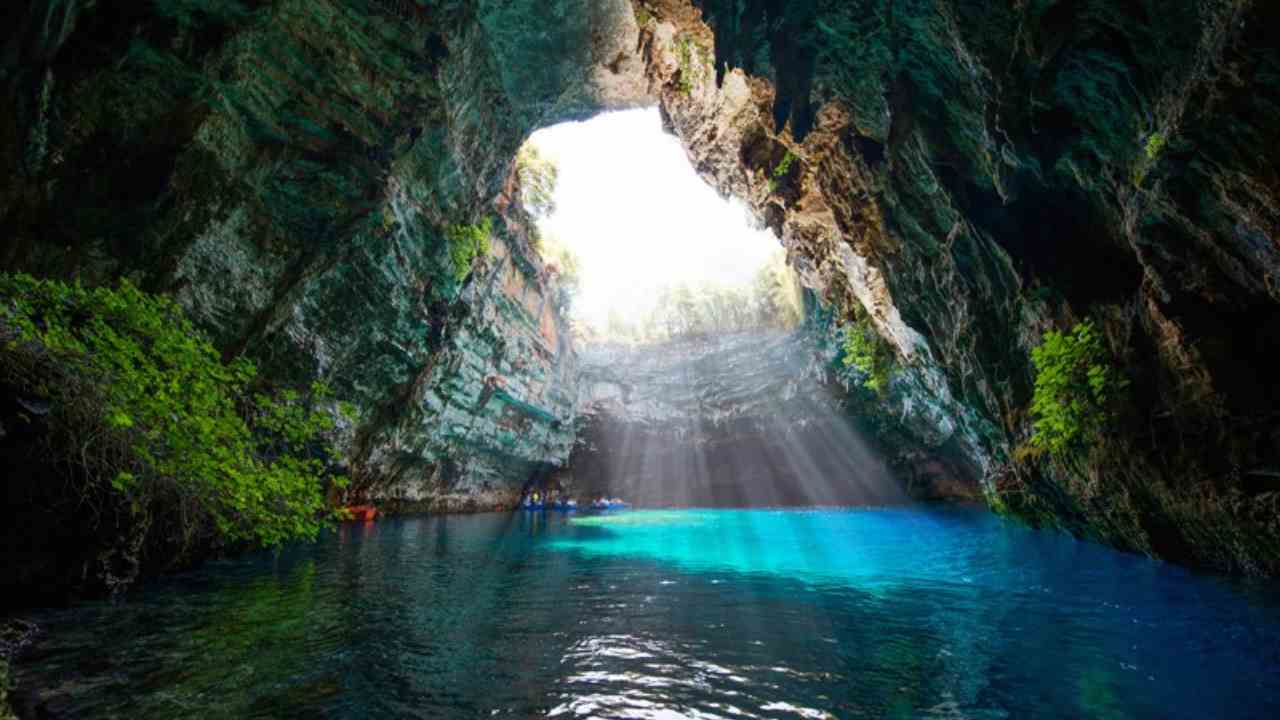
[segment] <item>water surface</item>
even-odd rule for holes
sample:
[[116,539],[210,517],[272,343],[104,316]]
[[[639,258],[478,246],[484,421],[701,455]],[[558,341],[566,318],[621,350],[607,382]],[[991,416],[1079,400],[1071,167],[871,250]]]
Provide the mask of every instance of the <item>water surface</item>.
[[19,679],[46,711],[65,717],[175,718],[313,717],[322,718],[476,717],[797,718],[1280,718],[1280,590],[1203,575],[1015,525],[973,509],[651,511],[581,518],[527,513],[412,518],[343,527],[316,544],[217,564],[151,585],[122,603],[90,605],[41,615],[48,634],[19,667]]

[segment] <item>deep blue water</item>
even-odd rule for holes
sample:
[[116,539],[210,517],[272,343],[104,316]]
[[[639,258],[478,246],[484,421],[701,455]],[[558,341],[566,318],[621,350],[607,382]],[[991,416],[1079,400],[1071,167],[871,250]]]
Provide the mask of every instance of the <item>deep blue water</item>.
[[581,518],[527,513],[414,518],[344,526],[317,544],[221,563],[149,586],[122,603],[89,605],[40,615],[47,634],[19,666],[19,680],[48,711],[67,717],[174,718],[610,717],[1087,718],[1280,718],[1280,587],[1201,575],[1046,532],[1034,532],[973,509],[808,510],[654,511]]

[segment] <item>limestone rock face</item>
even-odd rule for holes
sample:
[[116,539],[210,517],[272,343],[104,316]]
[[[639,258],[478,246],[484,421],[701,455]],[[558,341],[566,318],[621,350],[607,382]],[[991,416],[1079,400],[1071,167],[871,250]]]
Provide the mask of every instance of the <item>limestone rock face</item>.
[[[235,0],[108,3],[25,0],[6,10],[0,70],[7,105],[0,121],[0,221],[3,225],[0,268],[100,282],[126,275],[148,290],[172,293],[227,354],[248,353],[273,382],[302,386],[320,377],[361,410],[361,423],[347,429],[357,490],[381,497],[458,506],[457,494],[486,498],[476,507],[504,505],[532,473],[565,461],[572,439],[573,353],[565,337],[559,289],[527,243],[527,223],[508,183],[514,153],[529,131],[549,123],[648,102],[637,47],[638,27],[626,0],[488,1],[425,5],[397,0]],[[488,217],[494,221],[493,252],[459,282],[444,239],[450,226],[476,224]]]
[[[113,3],[84,0],[20,0],[7,5],[1,27],[0,268],[100,282],[125,275],[146,289],[173,294],[228,355],[247,353],[275,383],[300,386],[322,377],[362,412],[347,434],[358,491],[423,507],[496,507],[510,502],[526,479],[564,463],[572,444],[579,382],[553,279],[531,251],[510,168],[519,143],[539,126],[656,101],[699,173],[723,193],[742,197],[781,238],[792,263],[836,317],[809,330],[820,351],[836,357],[842,322],[862,315],[892,347],[899,367],[884,397],[864,394],[848,369],[834,373],[892,461],[934,484],[980,490],[996,508],[1131,549],[1195,564],[1258,574],[1280,573],[1280,424],[1274,409],[1280,401],[1280,243],[1280,72],[1280,3],[1245,0],[945,0],[746,2],[731,0],[183,0]],[[1048,331],[1087,319],[1095,323],[1128,387],[1107,433],[1061,457],[1024,452],[1033,431],[1031,351]],[[494,252],[458,273],[448,252],[448,230],[492,219]]]
[[[1200,3],[912,1],[746,3],[735,0],[698,0],[699,13],[674,0],[641,0],[651,17],[643,38],[665,115],[703,177],[724,192],[745,198],[780,236],[805,280],[845,317],[865,313],[906,369],[894,384],[904,402],[930,411],[895,427],[928,447],[940,440],[966,458],[994,507],[1151,555],[1250,573],[1280,572],[1280,429],[1280,377],[1272,370],[1280,345],[1280,216],[1280,130],[1276,4],[1226,0]],[[1131,382],[1105,432],[1058,456],[1031,452],[1032,351],[1050,328],[1065,329],[1087,318],[1103,332],[1113,363]]]

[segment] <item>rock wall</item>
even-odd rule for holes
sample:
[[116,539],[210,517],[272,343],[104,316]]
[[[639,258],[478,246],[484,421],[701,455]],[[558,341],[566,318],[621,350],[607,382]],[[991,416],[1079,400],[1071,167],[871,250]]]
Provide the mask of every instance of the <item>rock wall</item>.
[[[1098,0],[942,0],[746,3],[735,0],[639,0],[647,21],[642,41],[665,115],[703,177],[726,193],[746,199],[782,237],[791,261],[846,321],[865,313],[899,358],[897,393],[927,412],[893,431],[950,446],[964,456],[993,506],[1037,523],[1053,524],[1118,546],[1189,563],[1258,574],[1280,572],[1280,425],[1275,409],[1280,380],[1272,368],[1280,346],[1280,215],[1280,122],[1276,122],[1280,55],[1271,29],[1280,25],[1280,5],[1239,0],[1181,3]],[[1115,363],[1131,383],[1106,431],[1065,453],[1049,456],[1031,447],[1032,352],[1049,329],[1065,329],[1086,318],[1100,328]]]
[[[730,0],[163,0],[112,4],[79,0],[19,0],[2,11],[0,73],[6,106],[0,114],[0,267],[101,282],[120,275],[178,298],[228,355],[244,352],[283,385],[324,378],[363,412],[350,435],[358,487],[376,496],[444,506],[503,504],[526,474],[562,461],[571,431],[572,364],[549,300],[558,294],[527,250],[526,221],[511,203],[511,158],[528,132],[551,123],[656,100],[701,175],[723,192],[745,199],[782,238],[794,266],[844,322],[864,314],[893,348],[899,365],[886,400],[862,403],[884,436],[942,458],[1000,509],[1117,545],[1181,561],[1260,575],[1280,571],[1280,440],[1274,360],[1280,347],[1280,205],[1278,5],[1250,0],[864,0],[769,2]],[[1045,334],[1089,318],[1130,383],[1113,428],[1064,457],[1022,452],[1031,434],[1032,351]],[[497,252],[457,282],[445,239],[449,227],[495,218]]]
[[[122,4],[66,0],[24,0],[6,5],[0,71],[6,105],[0,116],[0,269],[76,278],[92,284],[126,275],[145,289],[173,294],[228,355],[246,353],[276,383],[303,386],[320,377],[361,411],[361,423],[348,429],[357,494],[453,507],[505,504],[534,469],[563,462],[571,439],[572,353],[564,338],[558,289],[531,249],[509,170],[516,150],[528,133],[545,124],[648,101],[634,50],[637,28],[626,0],[421,3],[399,0],[156,0]],[[493,217],[495,253],[458,281],[445,238],[449,227],[476,223]]]
[[427,369],[402,402],[417,412],[400,412],[394,421],[374,424],[361,438],[360,468],[369,479],[369,494],[380,504],[398,509],[475,510],[514,507],[524,484],[567,464],[572,445],[578,377],[576,356],[563,315],[564,293],[527,251],[504,242],[496,246],[483,273],[469,284],[459,297],[466,310]]

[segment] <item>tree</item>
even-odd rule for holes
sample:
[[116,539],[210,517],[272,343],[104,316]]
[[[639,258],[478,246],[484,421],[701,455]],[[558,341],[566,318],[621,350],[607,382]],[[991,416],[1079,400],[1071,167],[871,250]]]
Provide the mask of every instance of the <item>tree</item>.
[[329,388],[320,382],[307,389],[271,388],[258,378],[255,365],[243,357],[227,361],[172,300],[143,292],[124,279],[114,288],[91,288],[28,276],[0,274],[0,328],[8,337],[0,342],[0,381],[50,404],[45,454],[70,469],[67,488],[83,503],[120,509],[140,535],[161,534],[159,518],[176,525],[184,541],[197,536],[273,547],[295,538],[313,538],[331,514],[326,508],[325,491],[346,485],[346,479],[329,473],[339,454],[323,438],[335,425]]
[[1050,331],[1045,334],[1042,344],[1031,351],[1036,371],[1031,409],[1035,420],[1035,428],[1030,445],[1059,455],[1102,432],[1114,418],[1114,410],[1118,395],[1130,384],[1115,365],[1102,337],[1089,321],[1076,324],[1069,332]]
[[560,237],[554,234],[544,234],[541,242],[536,249],[549,270],[559,278],[560,287],[565,293],[565,306],[567,307],[580,289],[581,283],[581,265],[579,257]]
[[798,326],[803,316],[803,304],[799,280],[794,271],[787,265],[784,251],[778,250],[756,274],[753,284],[753,304],[757,322],[762,326],[790,329]]
[[527,212],[538,218],[548,217],[556,211],[554,198],[558,180],[558,166],[551,160],[542,155],[536,146],[527,142],[519,151],[516,161],[516,172],[521,195],[521,200]]

